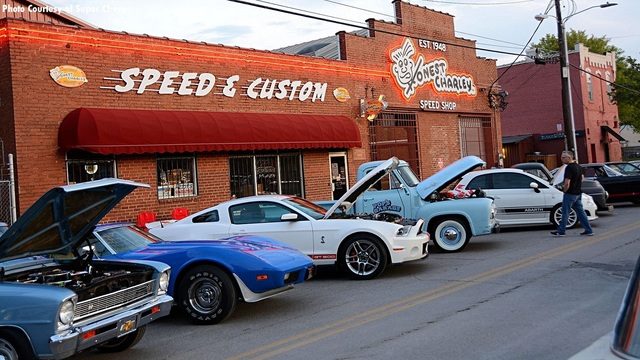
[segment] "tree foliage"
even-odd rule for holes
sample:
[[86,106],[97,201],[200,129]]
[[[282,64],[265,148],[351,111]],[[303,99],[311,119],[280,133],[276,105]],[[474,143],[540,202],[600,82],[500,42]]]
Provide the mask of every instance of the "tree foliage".
[[[623,56],[623,50],[611,44],[609,39],[605,36],[598,37],[593,35],[588,35],[584,30],[575,30],[571,29],[567,34],[567,46],[569,50],[574,49],[577,43],[581,43],[589,48],[591,52],[602,54],[609,52],[616,52],[616,66],[617,70],[615,83],[613,87],[612,95],[618,106],[619,117],[621,124],[630,125],[634,128],[636,132],[640,132],[640,63],[635,58]],[[531,48],[538,48],[542,53],[559,52],[559,47],[557,36],[553,34],[547,34],[538,42],[531,45]]]
[[635,59],[631,57],[620,58],[616,61],[617,67],[616,81],[613,90],[613,96],[618,105],[619,118],[622,124],[630,125],[634,128],[636,132],[640,132],[640,63]]
[[[616,54],[620,55],[624,52],[619,48],[611,44],[609,39],[605,36],[597,37],[593,35],[589,35],[583,30],[574,30],[572,29],[567,32],[567,46],[570,51],[574,49],[576,44],[581,43],[589,48],[590,51],[595,53],[604,54],[608,52],[616,52]],[[537,48],[545,52],[559,52],[559,47],[557,35],[551,34],[547,34],[537,43],[532,44],[530,48]]]

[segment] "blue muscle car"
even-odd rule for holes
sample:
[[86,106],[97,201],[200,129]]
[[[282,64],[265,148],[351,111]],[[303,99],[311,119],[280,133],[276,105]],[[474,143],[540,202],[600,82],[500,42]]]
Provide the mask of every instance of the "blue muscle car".
[[95,256],[109,259],[116,258],[126,260],[152,260],[169,264],[172,268],[168,291],[175,299],[176,304],[193,323],[211,324],[221,322],[233,312],[238,299],[248,302],[255,302],[291,289],[293,285],[311,277],[313,268],[311,259],[297,250],[277,241],[261,236],[240,236],[217,240],[178,241],[170,242],[164,241],[130,224],[110,224],[97,227],[90,240]]

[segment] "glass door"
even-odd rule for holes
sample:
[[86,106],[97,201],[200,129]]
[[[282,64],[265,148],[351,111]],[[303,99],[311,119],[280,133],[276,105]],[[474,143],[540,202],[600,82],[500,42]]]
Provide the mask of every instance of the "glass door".
[[341,196],[345,194],[348,189],[348,179],[347,158],[346,153],[330,153],[330,173],[331,181],[332,199],[335,200],[339,199]]

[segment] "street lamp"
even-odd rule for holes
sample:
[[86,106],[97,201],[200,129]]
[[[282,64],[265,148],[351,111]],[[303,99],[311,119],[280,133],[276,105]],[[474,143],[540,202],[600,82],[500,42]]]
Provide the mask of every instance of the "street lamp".
[[561,13],[560,0],[555,0],[556,16],[545,14],[539,14],[534,17],[538,21],[542,21],[549,17],[553,17],[557,20],[558,34],[558,38],[560,54],[560,62],[562,82],[562,94],[563,114],[565,141],[565,150],[569,150],[573,151],[576,162],[578,159],[578,154],[576,146],[575,127],[573,106],[571,92],[570,72],[569,65],[568,50],[565,26],[566,21],[572,17],[578,14],[594,8],[605,8],[617,5],[617,3],[608,3],[592,6],[572,14],[563,19]]

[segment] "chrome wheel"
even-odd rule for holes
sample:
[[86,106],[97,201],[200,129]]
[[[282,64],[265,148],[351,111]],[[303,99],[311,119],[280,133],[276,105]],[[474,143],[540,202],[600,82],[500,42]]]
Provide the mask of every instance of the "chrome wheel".
[[380,249],[369,240],[356,240],[347,247],[346,254],[346,259],[347,266],[351,272],[362,276],[371,275],[380,265]]
[[387,264],[387,253],[381,240],[370,234],[360,234],[345,240],[341,246],[338,255],[338,265],[342,270],[347,272],[350,277],[354,279],[363,280],[371,279],[377,277],[385,268]]
[[[566,228],[571,228],[575,226],[577,222],[577,215],[575,210],[570,208],[570,212],[567,221]],[[559,226],[562,220],[562,207],[558,207],[556,210],[553,215],[554,217],[553,221],[554,225]]]
[[470,238],[470,233],[465,225],[456,219],[446,219],[437,224],[431,231],[434,243],[438,248],[446,252],[454,252],[462,250],[467,244]]

